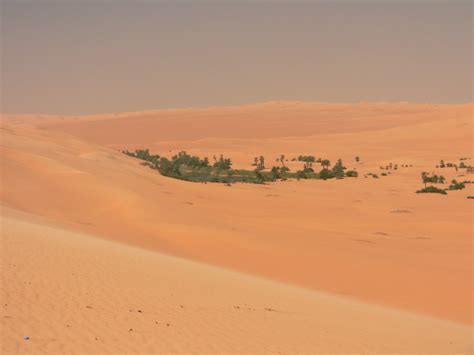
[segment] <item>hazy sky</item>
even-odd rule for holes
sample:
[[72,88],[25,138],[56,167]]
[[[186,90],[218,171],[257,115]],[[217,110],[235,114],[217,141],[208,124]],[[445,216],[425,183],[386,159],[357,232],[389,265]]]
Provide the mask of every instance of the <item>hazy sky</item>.
[[471,0],[421,1],[271,1],[81,1],[1,0],[1,68],[2,112],[21,113],[27,112],[69,114],[128,111],[159,108],[239,104],[271,100],[311,100],[331,102],[376,101],[417,101],[443,103],[472,101],[473,65],[473,4]]

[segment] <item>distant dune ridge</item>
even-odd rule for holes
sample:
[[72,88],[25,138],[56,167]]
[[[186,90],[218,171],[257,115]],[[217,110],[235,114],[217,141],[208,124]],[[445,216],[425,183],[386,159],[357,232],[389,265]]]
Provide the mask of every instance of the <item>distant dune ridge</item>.
[[[472,185],[444,196],[436,194],[414,194],[422,186],[421,171],[440,173],[450,179],[474,180],[474,175],[450,168],[435,168],[441,159],[458,163],[461,157],[473,157],[473,104],[445,105],[398,103],[332,104],[284,101],[232,107],[193,109],[168,109],[130,113],[72,117],[29,115],[3,115],[0,125],[2,270],[1,352],[97,353],[256,352],[357,352],[468,353],[474,351],[472,340],[473,259],[472,250],[473,224]],[[254,156],[264,155],[269,168],[284,153],[292,170],[302,164],[290,160],[303,153],[336,161],[338,157],[361,174],[358,178],[322,181],[287,181],[263,185],[237,184],[233,185],[192,183],[166,178],[119,151],[146,147],[155,153],[170,156],[181,150],[208,157],[222,153],[232,158],[236,167],[250,168]],[[391,163],[408,166],[376,179],[363,176],[368,173],[381,173],[379,167]]]

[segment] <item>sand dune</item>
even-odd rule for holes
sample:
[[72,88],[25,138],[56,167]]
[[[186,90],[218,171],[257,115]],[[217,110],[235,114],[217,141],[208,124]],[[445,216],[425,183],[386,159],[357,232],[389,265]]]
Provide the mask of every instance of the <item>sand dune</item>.
[[[49,353],[197,353],[307,353],[338,352],[364,353],[401,352],[420,353],[437,352],[466,353],[471,350],[471,331],[469,327],[386,309],[350,300],[346,298],[292,287],[160,254],[97,239],[87,235],[46,225],[33,217],[4,207],[2,211],[2,273],[4,284],[2,291],[1,351],[5,354],[20,352]],[[23,340],[22,336],[29,336],[30,340]]]
[[[21,335],[28,330],[27,313],[35,320],[32,328],[42,339],[39,343],[29,342],[32,351],[126,351],[287,352],[467,352],[472,349],[472,202],[465,198],[474,188],[451,192],[446,196],[414,194],[422,185],[419,178],[421,171],[438,172],[450,178],[474,180],[474,176],[452,169],[435,169],[440,159],[458,162],[460,157],[472,157],[472,105],[365,104],[349,105],[279,102],[240,107],[172,110],[79,117],[43,117],[35,115],[2,118],[1,145],[2,182],[0,188],[6,283],[4,298],[24,300],[6,313],[1,325],[8,334],[3,345],[7,352],[26,349]],[[118,151],[146,147],[157,153],[170,155],[182,149],[204,156],[223,153],[232,157],[237,166],[248,167],[255,155],[265,154],[270,166],[278,155],[312,154],[332,159],[343,158],[349,168],[357,168],[362,176],[357,179],[277,182],[263,186],[243,184],[232,185],[196,184],[166,178]],[[390,163],[413,165],[377,179],[363,177],[364,172],[380,172],[377,167]],[[220,269],[162,255],[161,252],[215,265]],[[57,320],[49,331],[39,324],[50,316]],[[72,325],[86,324],[86,328],[71,334]],[[223,270],[230,269],[258,276],[255,278]],[[61,292],[50,293],[49,279]],[[56,303],[64,312],[50,315]],[[28,294],[25,282],[32,282],[34,292]],[[13,270],[11,264],[22,265],[21,273]],[[159,336],[154,336],[156,321],[160,324]],[[286,285],[265,281],[259,277],[276,280]],[[71,277],[72,273],[83,275],[80,281]],[[127,311],[143,308],[143,315]],[[183,315],[180,303],[191,313]],[[355,154],[361,157],[361,163],[354,162]],[[35,308],[41,302],[49,306]]]

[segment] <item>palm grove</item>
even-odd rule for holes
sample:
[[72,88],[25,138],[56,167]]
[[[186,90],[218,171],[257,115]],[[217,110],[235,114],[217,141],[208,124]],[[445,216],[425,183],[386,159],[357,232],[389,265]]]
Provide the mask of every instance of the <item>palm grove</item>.
[[[286,163],[288,159],[283,154],[276,159],[277,164],[267,169],[264,155],[255,157],[252,164],[254,170],[242,169],[233,169],[231,159],[222,155],[214,156],[211,161],[206,157],[202,158],[189,154],[183,150],[169,159],[159,155],[150,154],[149,149],[140,149],[133,151],[124,150],[123,154],[142,160],[142,164],[158,171],[164,176],[194,182],[215,182],[226,183],[243,182],[260,184],[279,180],[296,179],[341,179],[347,177],[358,177],[357,170],[348,170],[339,158],[333,166],[328,159],[317,158],[311,155],[301,155],[291,160],[302,162],[302,169],[292,172]],[[320,171],[315,171],[315,164],[320,164]]]

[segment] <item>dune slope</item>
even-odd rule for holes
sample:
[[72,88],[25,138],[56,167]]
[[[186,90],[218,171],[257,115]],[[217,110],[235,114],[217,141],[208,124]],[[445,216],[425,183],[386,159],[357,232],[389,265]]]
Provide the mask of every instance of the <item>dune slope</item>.
[[467,353],[472,350],[471,328],[452,323],[390,310],[349,300],[345,298],[296,288],[148,251],[97,239],[84,234],[46,225],[36,217],[3,207],[1,219],[2,318],[0,323],[1,353],[187,353],[320,353],[324,352],[379,353],[393,352],[428,353]]
[[[18,117],[5,119],[1,128],[1,148],[2,180],[0,198],[2,205],[39,216],[59,227],[139,247],[184,257],[313,289],[349,296],[372,303],[472,325],[472,202],[464,197],[474,192],[471,184],[463,191],[450,192],[447,196],[414,194],[422,186],[419,177],[422,170],[441,173],[449,179],[470,179],[461,171],[434,168],[440,159],[457,162],[461,156],[470,157],[472,152],[472,105],[446,106],[395,104],[330,105],[307,103],[274,103],[241,107],[192,110],[164,110],[155,112],[71,118]],[[117,150],[149,147],[159,154],[171,154],[181,149],[209,155],[222,152],[231,156],[239,166],[248,166],[254,155],[265,154],[270,165],[282,152],[290,158],[299,154],[312,154],[333,160],[342,157],[349,168],[358,168],[361,178],[338,181],[304,181],[280,182],[263,186],[238,184],[232,186],[196,184],[165,178]],[[379,179],[363,178],[364,173],[379,172],[379,166],[391,163],[412,165]],[[354,162],[354,155],[361,155],[361,163]],[[296,170],[299,164],[289,161]]]

